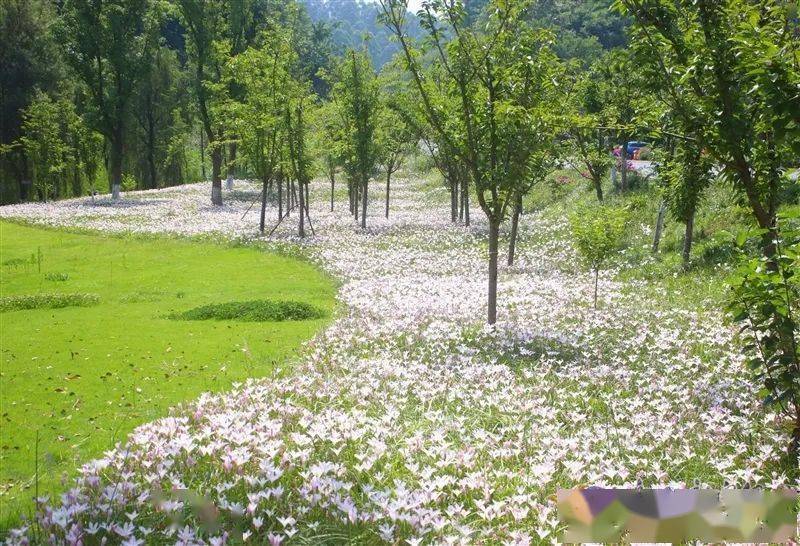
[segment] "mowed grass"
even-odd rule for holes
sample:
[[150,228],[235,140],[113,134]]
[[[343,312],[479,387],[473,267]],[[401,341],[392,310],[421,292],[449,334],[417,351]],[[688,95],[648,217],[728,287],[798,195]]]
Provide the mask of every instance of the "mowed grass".
[[[18,523],[20,515],[31,513],[33,496],[64,492],[79,465],[121,441],[137,425],[166,414],[169,407],[206,391],[219,391],[247,378],[267,375],[286,362],[329,318],[335,305],[335,286],[331,279],[305,262],[249,248],[231,247],[162,238],[141,239],[72,234],[0,222],[0,296],[81,293],[99,295],[99,303],[90,306],[13,310],[0,313],[0,343],[3,357],[0,377],[0,529]],[[312,305],[325,312],[325,318],[299,321],[249,322],[222,320],[171,320],[168,316],[204,305],[249,300],[289,300]]]

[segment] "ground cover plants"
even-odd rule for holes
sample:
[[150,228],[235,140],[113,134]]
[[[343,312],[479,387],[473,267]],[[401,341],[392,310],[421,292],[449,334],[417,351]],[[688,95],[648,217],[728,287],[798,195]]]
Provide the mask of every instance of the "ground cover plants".
[[[394,182],[395,213],[388,219],[375,210],[365,233],[351,221],[345,199],[330,213],[326,181],[314,186],[311,203],[317,236],[300,241],[290,225],[276,231],[267,246],[287,249],[297,245],[342,282],[339,297],[345,306],[332,325],[310,344],[301,362],[280,379],[251,380],[226,393],[204,396],[135,431],[123,445],[83,467],[75,489],[64,498],[41,503],[41,517],[24,528],[24,536],[90,537],[114,540],[224,543],[247,537],[251,541],[270,541],[511,543],[550,542],[558,530],[552,497],[556,487],[584,484],[627,486],[776,486],[793,483],[781,461],[788,432],[758,401],[756,390],[719,308],[691,299],[691,285],[658,279],[619,283],[619,262],[612,259],[599,275],[598,308],[593,310],[594,279],[585,273],[563,224],[546,213],[523,215],[516,265],[500,269],[498,300],[505,310],[494,329],[484,327],[483,281],[464,281],[463,270],[482,271],[487,225],[479,218],[468,228],[449,224],[446,192],[424,189],[408,176]],[[247,232],[256,244],[260,239],[256,221],[241,218],[250,201],[243,196],[212,212],[234,239]],[[188,186],[167,200],[154,191],[141,195],[141,208],[166,211],[204,201],[208,186]],[[80,215],[60,216],[59,207],[76,208],[77,202],[3,209],[4,214],[25,214],[30,221],[79,227]],[[133,213],[131,207],[109,207],[104,229],[124,231],[131,225],[114,217]],[[208,222],[196,215],[193,223],[175,222],[174,231],[204,233]],[[237,180],[238,191],[255,196],[261,187]]]

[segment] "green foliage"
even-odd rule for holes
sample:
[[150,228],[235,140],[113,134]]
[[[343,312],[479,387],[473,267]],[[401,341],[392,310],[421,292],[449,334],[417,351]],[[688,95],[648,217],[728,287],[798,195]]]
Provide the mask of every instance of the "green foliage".
[[69,307],[85,307],[99,304],[100,299],[99,295],[90,293],[55,293],[53,294],[41,294],[19,295],[4,296],[0,297],[0,311],[4,312],[11,311],[37,309],[55,309]]
[[713,180],[712,169],[713,165],[708,156],[698,149],[696,144],[692,142],[680,141],[671,155],[664,158],[659,168],[659,177],[670,213],[678,221],[685,223],[691,220],[694,216],[703,193]]
[[91,105],[89,121],[91,126],[106,137],[111,144],[109,158],[112,184],[120,185],[126,127],[132,95],[150,60],[150,55],[157,42],[158,32],[162,15],[159,8],[162,4],[149,0],[108,0],[100,3],[90,0],[74,0],[65,3],[57,29],[59,41],[63,44],[68,62],[87,89]]
[[335,81],[332,91],[332,99],[336,105],[340,127],[338,133],[341,137],[342,165],[351,183],[356,185],[360,192],[366,190],[370,178],[376,173],[380,150],[375,138],[381,107],[379,83],[369,58],[364,51],[349,50],[337,66],[335,72]]
[[[749,366],[764,386],[763,394],[765,403],[778,409],[789,418],[793,432],[791,450],[796,456],[800,443],[800,354],[798,350],[798,337],[800,333],[800,318],[797,313],[800,308],[800,278],[797,271],[800,266],[800,230],[790,222],[798,220],[796,216],[792,218],[784,218],[775,241],[776,253],[772,258],[760,257],[745,260],[737,274],[730,282],[732,288],[728,308],[732,320],[739,325]],[[743,235],[738,242],[742,244],[746,241]]]
[[326,315],[324,311],[307,303],[287,300],[256,300],[243,302],[231,302],[205,305],[182,312],[170,315],[171,320],[230,320],[252,322],[299,321],[324,318]]
[[629,216],[626,210],[622,208],[607,206],[584,207],[571,215],[570,220],[573,241],[576,249],[591,269],[595,271],[600,270],[616,250],[620,250]]
[[[642,72],[684,134],[694,138],[722,168],[722,174],[746,199],[760,227],[768,230],[774,225],[778,203],[782,158],[800,147],[800,111],[797,107],[798,64],[795,32],[787,30],[787,24],[796,18],[796,6],[782,1],[749,2],[742,0],[700,0],[696,1],[648,0],[615,0],[618,9],[634,18],[633,43]],[[774,252],[773,246],[766,237],[762,248],[767,255]]]
[[39,198],[44,200],[73,195],[82,195],[84,185],[93,186],[98,167],[101,143],[101,138],[87,128],[81,117],[77,115],[71,102],[65,99],[55,101],[45,94],[39,91],[23,114],[23,126],[24,136],[19,140],[26,154],[32,178],[33,187]]
[[571,147],[567,156],[568,161],[572,161],[574,153],[575,168],[586,180],[590,181],[600,202],[604,199],[602,184],[614,162],[608,140],[608,130],[602,129],[614,126],[617,120],[611,107],[617,88],[615,81],[609,80],[605,64],[607,60],[601,57],[593,66],[591,70],[585,71],[573,66],[571,87],[564,96],[566,125],[569,129],[569,143]]
[[224,69],[222,87],[229,87],[235,82],[241,89],[240,97],[231,97],[219,106],[218,115],[228,121],[232,133],[236,135],[244,156],[256,175],[265,183],[271,182],[280,168],[288,167],[284,158],[287,154],[285,112],[290,103],[302,95],[302,88],[293,80],[292,69],[298,58],[293,50],[289,33],[279,30],[261,34],[261,46],[249,48],[229,60]]

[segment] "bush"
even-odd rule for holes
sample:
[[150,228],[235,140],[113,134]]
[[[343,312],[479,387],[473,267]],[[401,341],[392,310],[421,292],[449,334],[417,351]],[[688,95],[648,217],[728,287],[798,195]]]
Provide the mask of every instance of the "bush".
[[59,272],[53,272],[45,274],[45,279],[49,281],[59,282],[63,282],[69,280],[69,276],[67,273]]
[[[733,321],[739,325],[748,366],[763,385],[762,394],[765,404],[778,410],[787,420],[792,431],[792,438],[789,451],[795,465],[800,447],[800,331],[800,318],[797,313],[800,308],[800,278],[797,273],[800,266],[800,231],[788,223],[796,218],[782,218],[780,230],[775,239],[777,250],[772,258],[759,257],[745,260],[738,273],[731,281],[731,293],[728,310]],[[744,237],[740,237],[739,244],[743,243]]]
[[99,295],[88,293],[58,293],[56,294],[45,294],[23,295],[8,296],[0,297],[0,311],[26,310],[44,308],[84,307],[98,304],[100,300]]
[[597,307],[597,287],[599,270],[609,258],[613,252],[620,248],[628,219],[628,214],[624,209],[607,206],[595,206],[580,209],[570,218],[573,240],[576,249],[595,275],[594,290],[594,306]]
[[271,300],[256,300],[244,302],[231,302],[216,304],[211,304],[198,307],[179,313],[172,314],[169,318],[176,320],[231,320],[251,322],[269,322],[309,320],[323,318],[326,314],[323,310],[311,305],[301,302],[282,300],[277,301]]

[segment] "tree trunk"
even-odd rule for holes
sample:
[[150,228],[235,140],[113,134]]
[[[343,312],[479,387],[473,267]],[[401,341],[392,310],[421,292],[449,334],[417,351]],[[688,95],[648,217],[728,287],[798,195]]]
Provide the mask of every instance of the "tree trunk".
[[148,123],[147,148],[147,157],[150,179],[149,188],[153,189],[158,187],[157,182],[157,174],[155,162],[155,139],[156,141],[155,132],[155,125],[152,113],[149,113],[147,117]]
[[299,223],[298,234],[300,238],[305,237],[305,218],[306,214],[305,201],[305,192],[303,186],[303,184],[298,181],[299,188],[298,189],[300,214],[299,215]]
[[458,199],[457,195],[458,191],[458,183],[456,177],[450,176],[450,185],[451,207],[451,222],[456,223],[458,219]]
[[235,162],[237,154],[237,143],[231,142],[229,145],[229,155],[227,169],[227,175],[226,186],[229,191],[233,189],[234,185],[235,171]]
[[512,222],[509,246],[508,259],[508,266],[513,266],[515,257],[516,244],[518,233],[518,228],[519,220],[522,208],[522,199],[520,195],[515,201],[514,209],[512,217]]
[[223,204],[222,197],[221,171],[222,165],[222,149],[218,146],[213,146],[211,154],[212,164],[212,182],[211,201],[213,205],[220,206]]
[[499,222],[493,219],[489,219],[489,239],[488,243],[489,249],[489,273],[488,296],[488,313],[487,320],[488,324],[492,325],[496,323],[497,315],[497,296],[498,274],[498,254],[499,232]]
[[268,184],[266,178],[263,181],[263,188],[261,198],[260,228],[260,231],[263,235],[265,228],[265,220],[267,201],[267,192]]
[[[307,182],[302,185],[305,189],[305,210],[307,215],[309,214],[310,204],[310,191],[309,184]],[[311,223],[310,220],[310,215],[309,218],[309,224]]]
[[684,269],[688,269],[691,255],[691,249],[693,241],[693,234],[695,211],[692,209],[685,225],[685,231],[682,254],[682,264]]
[[201,126],[200,135],[200,151],[201,173],[203,181],[206,181],[205,156],[205,152],[204,131]]
[[461,182],[463,195],[465,216],[464,214],[465,222],[465,226],[470,226],[470,210],[469,187],[469,179],[466,175]]
[[279,223],[283,216],[283,178],[280,173],[278,176],[278,219]]
[[358,224],[359,216],[359,207],[360,199],[359,201],[360,194],[359,189],[360,191],[360,184],[353,182],[353,214],[356,221]]
[[652,247],[652,253],[654,254],[658,253],[660,242],[662,235],[663,228],[664,222],[667,206],[666,201],[662,201],[658,213],[657,220],[654,232],[654,237]]
[[391,169],[391,165],[387,170],[386,184],[385,205],[385,216],[388,220],[389,215],[390,193],[390,187]]
[[599,203],[603,204],[603,199],[602,176],[597,174],[592,176],[592,178],[595,190]]
[[121,187],[123,150],[123,139],[120,126],[115,132],[114,138],[111,139],[110,170],[110,179],[112,199],[119,199]]
[[459,180],[457,187],[458,211],[458,219],[460,223],[464,221],[465,206],[464,208],[464,197],[463,182]]
[[627,154],[627,141],[623,143],[621,150],[621,191],[624,192],[628,190],[627,183],[628,177]]
[[361,228],[365,229],[366,227],[367,205],[368,201],[368,183],[369,183],[368,179],[365,179],[362,194],[362,203],[361,224]]
[[334,203],[335,181],[335,171],[331,171],[329,176],[331,184],[330,205],[330,211],[333,212],[334,210]]

